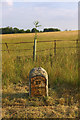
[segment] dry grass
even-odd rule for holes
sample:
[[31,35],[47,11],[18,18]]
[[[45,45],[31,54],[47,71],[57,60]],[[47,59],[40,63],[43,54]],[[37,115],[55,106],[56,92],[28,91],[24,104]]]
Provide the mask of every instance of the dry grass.
[[78,99],[80,95],[79,90],[78,91],[75,87],[74,89],[72,88],[67,89],[67,87],[65,86],[60,86],[62,87],[54,86],[57,87],[53,89],[49,88],[49,97],[36,98],[34,97],[31,98],[27,95],[29,95],[29,87],[27,85],[21,84],[17,84],[19,85],[11,85],[7,88],[3,88],[3,92],[2,105],[3,106],[2,113],[3,118],[74,118],[78,117],[79,107],[79,103]]

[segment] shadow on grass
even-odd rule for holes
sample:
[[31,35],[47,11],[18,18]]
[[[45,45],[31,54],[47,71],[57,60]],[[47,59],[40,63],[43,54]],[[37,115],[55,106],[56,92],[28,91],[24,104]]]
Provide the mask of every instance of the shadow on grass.
[[24,98],[25,99],[29,97],[29,93],[3,93],[2,96],[2,98],[6,98],[6,97],[10,99],[19,98]]
[[[55,92],[57,94],[58,98],[62,97],[63,94],[67,94],[71,96],[75,96],[74,95],[79,93],[80,90],[75,86],[70,86],[66,84],[62,84],[64,85],[54,85],[54,87],[50,90],[50,87],[49,90],[50,92],[48,93],[50,93],[49,96],[53,96],[50,94]],[[8,92],[10,93],[4,93],[2,94],[2,98],[6,99],[5,98],[11,99],[18,98],[20,98],[27,99],[29,96],[29,92],[27,93],[19,93],[21,92],[12,93]]]

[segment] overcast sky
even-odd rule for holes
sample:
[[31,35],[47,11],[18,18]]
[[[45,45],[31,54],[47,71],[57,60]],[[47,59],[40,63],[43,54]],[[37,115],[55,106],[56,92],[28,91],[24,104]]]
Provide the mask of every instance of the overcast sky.
[[34,26],[33,22],[37,20],[39,21],[42,26],[39,28],[42,29],[50,27],[53,27],[58,28],[62,30],[68,29],[69,30],[77,30],[78,28],[78,2],[10,2],[6,1],[8,2],[3,2],[2,5],[2,27],[10,26],[12,27],[16,27],[20,29],[32,29]]

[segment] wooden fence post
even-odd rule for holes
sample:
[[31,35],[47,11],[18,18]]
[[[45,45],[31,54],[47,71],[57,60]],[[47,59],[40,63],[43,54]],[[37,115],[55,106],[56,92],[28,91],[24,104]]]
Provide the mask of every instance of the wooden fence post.
[[77,83],[78,89],[79,91],[80,85],[80,41],[79,37],[76,41],[76,48],[78,61],[78,78]]
[[33,61],[36,61],[36,43],[37,39],[34,39],[34,43],[33,50]]
[[9,52],[8,45],[9,44],[5,43],[5,44],[7,48],[9,54]]
[[76,48],[78,48],[78,39],[76,39]]
[[56,56],[56,40],[54,40],[54,56]]

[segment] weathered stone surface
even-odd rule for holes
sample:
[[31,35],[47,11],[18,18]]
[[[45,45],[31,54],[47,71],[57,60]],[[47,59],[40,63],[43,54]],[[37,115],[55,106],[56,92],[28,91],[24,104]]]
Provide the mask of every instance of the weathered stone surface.
[[32,96],[48,96],[48,77],[47,72],[41,67],[37,67],[39,68],[34,68],[30,71],[29,78],[29,95]]
[[48,79],[48,77],[47,72],[41,67],[37,67],[39,68],[34,68],[30,71],[29,78],[31,79],[33,77],[38,76],[36,75],[43,76],[47,79]]

